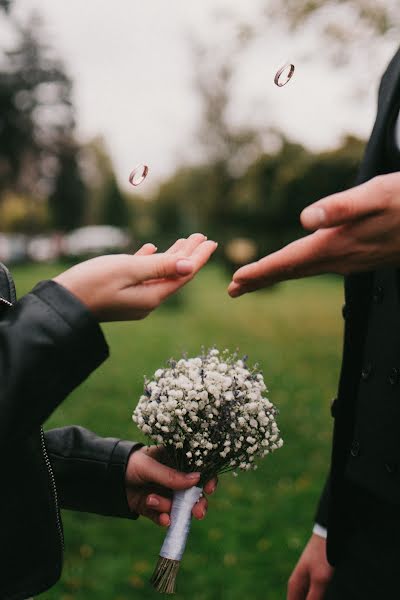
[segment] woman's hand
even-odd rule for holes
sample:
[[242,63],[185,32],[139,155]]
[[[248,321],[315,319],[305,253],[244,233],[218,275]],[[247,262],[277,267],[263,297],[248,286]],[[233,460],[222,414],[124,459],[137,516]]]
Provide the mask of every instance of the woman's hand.
[[385,265],[400,265],[400,172],[379,176],[355,188],[330,196],[311,205],[302,212],[301,219],[303,226],[309,230],[314,230],[313,234],[298,240],[278,251],[256,262],[240,268],[233,276],[233,280],[228,289],[229,294],[234,297],[286,280],[327,273],[347,274],[362,271],[373,270]]
[[[126,484],[128,504],[132,512],[135,512],[150,519],[160,526],[170,526],[170,514],[172,503],[171,497],[174,490],[184,490],[196,485],[200,479],[200,473],[181,473],[163,464],[156,459],[162,457],[162,449],[155,446],[141,448],[130,455],[126,471]],[[191,512],[196,519],[203,519],[207,511],[208,503],[206,497],[201,497]],[[204,486],[204,492],[210,494],[214,492],[218,483],[214,478]]]
[[85,304],[99,321],[136,320],[142,319],[194,277],[197,272],[205,265],[217,247],[216,241],[208,241],[203,234],[193,234],[187,239],[179,239],[166,253],[156,254],[156,247],[149,243],[134,255],[111,255],[98,257],[78,264],[53,279],[66,288]]

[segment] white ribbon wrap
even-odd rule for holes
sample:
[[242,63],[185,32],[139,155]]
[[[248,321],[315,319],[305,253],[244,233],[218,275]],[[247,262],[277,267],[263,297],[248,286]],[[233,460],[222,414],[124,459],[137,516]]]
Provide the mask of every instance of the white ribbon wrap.
[[171,514],[171,523],[160,552],[160,556],[167,559],[180,561],[183,555],[190,527],[191,517],[191,512],[194,506],[199,499],[202,493],[202,489],[195,486],[186,490],[174,492]]

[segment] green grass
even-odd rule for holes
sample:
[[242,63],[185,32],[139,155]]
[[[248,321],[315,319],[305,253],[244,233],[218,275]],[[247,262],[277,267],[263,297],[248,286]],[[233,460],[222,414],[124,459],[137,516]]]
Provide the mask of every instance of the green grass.
[[[104,327],[111,350],[111,358],[62,404],[46,426],[81,424],[103,435],[135,439],[140,437],[130,417],[141,392],[144,374],[150,375],[171,356],[178,356],[183,351],[196,355],[202,345],[237,348],[262,366],[271,399],[280,409],[279,423],[285,442],[283,449],[263,461],[256,472],[241,474],[236,480],[228,474],[221,479],[218,493],[211,499],[209,513],[205,522],[194,522],[179,578],[177,599],[206,600],[281,600],[285,597],[286,581],[310,532],[316,502],[327,470],[331,430],[330,399],[335,394],[339,370],[342,324],[340,313],[342,290],[339,279],[319,278],[284,284],[271,291],[255,294],[233,301],[224,293],[228,281],[217,267],[209,267],[182,293],[182,302],[166,305],[143,322],[111,324]],[[148,583],[165,532],[144,519],[132,522],[83,514],[65,512],[66,558],[62,582],[40,598],[63,600],[128,600],[132,598],[159,599]],[[20,296],[40,280],[54,275],[62,267],[20,267],[14,271]]]

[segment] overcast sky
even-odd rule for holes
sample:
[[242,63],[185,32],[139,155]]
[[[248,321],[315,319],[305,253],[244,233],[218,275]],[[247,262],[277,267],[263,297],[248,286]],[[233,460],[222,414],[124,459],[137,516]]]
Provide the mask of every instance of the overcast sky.
[[[194,157],[193,144],[200,106],[193,89],[192,64],[188,35],[193,33],[205,43],[228,44],[233,35],[229,26],[215,23],[214,13],[228,7],[247,18],[256,18],[262,0],[202,0],[75,0],[16,0],[17,10],[26,16],[34,9],[42,15],[48,39],[63,59],[75,83],[75,99],[78,116],[79,136],[84,140],[99,134],[104,136],[113,160],[119,180],[126,187],[130,167],[140,162],[148,163],[153,182],[171,173],[177,164]],[[366,136],[373,122],[377,84],[376,77],[371,81],[365,98],[358,103],[348,101],[359,78],[359,73],[354,73],[354,82],[350,77],[323,64],[323,48],[315,47],[315,60],[310,63],[303,61],[302,48],[305,41],[291,41],[271,30],[247,52],[238,73],[232,110],[233,118],[239,122],[249,120],[257,124],[274,124],[313,148],[322,148],[336,143],[344,132],[349,131]],[[272,83],[275,72],[287,58],[296,65],[295,77],[286,87],[279,89]],[[394,48],[387,47],[380,58],[383,68]],[[363,76],[369,76],[367,63]]]

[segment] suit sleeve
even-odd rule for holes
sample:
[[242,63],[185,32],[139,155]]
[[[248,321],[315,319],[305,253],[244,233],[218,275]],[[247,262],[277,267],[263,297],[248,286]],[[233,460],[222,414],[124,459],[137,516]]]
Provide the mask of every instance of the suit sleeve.
[[0,456],[7,456],[10,445],[24,438],[39,428],[61,402],[108,357],[108,348],[99,325],[88,309],[73,295],[67,290],[52,280],[41,283],[12,307],[8,309],[0,325]]
[[125,471],[130,454],[142,446],[142,444],[111,438],[102,438],[81,427],[73,426],[64,428],[49,430],[45,435],[47,448],[55,476],[61,507],[68,509],[95,513],[103,515],[130,518],[137,518],[138,514],[130,512],[127,501],[125,483]]
[[321,494],[317,508],[315,516],[315,522],[319,525],[325,528],[328,528],[329,507],[330,497],[330,476],[328,476]]

